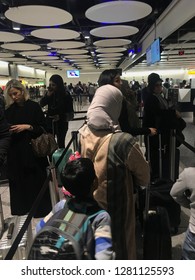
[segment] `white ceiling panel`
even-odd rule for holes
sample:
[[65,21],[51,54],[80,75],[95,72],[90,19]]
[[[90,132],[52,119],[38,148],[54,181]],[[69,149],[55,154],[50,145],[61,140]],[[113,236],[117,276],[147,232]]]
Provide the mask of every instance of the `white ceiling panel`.
[[113,23],[120,23],[133,21],[145,17],[151,13],[152,9],[150,5],[141,2],[135,1],[110,1],[108,2],[96,5],[93,6],[88,9],[85,14],[87,18],[91,20],[96,22]]
[[6,18],[15,22],[27,25],[36,26],[52,26],[64,24],[70,22],[72,19],[72,15],[68,12],[62,9],[61,9],[54,7],[43,5],[45,6],[39,5],[28,5],[24,6],[10,7],[5,13]]

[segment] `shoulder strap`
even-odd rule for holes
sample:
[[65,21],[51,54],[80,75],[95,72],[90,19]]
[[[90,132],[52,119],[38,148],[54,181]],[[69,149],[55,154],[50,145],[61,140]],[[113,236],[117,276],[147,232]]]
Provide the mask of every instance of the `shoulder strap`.
[[106,212],[106,211],[102,209],[103,210],[100,210],[97,212],[89,216],[88,217],[89,220],[93,219],[98,215],[101,213]]

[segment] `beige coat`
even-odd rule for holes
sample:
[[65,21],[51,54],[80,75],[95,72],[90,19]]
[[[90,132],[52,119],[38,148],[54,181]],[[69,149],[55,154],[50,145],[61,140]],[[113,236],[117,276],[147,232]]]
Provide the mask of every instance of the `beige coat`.
[[[97,188],[94,192],[94,197],[100,205],[109,212],[110,204],[116,209],[117,215],[122,215],[118,213],[122,213],[123,217],[118,217],[116,218],[122,221],[122,228],[117,228],[117,224],[115,225],[115,217],[110,213],[114,231],[113,236],[117,237],[120,231],[125,232],[121,242],[125,244],[125,250],[121,243],[116,245],[116,255],[119,254],[117,258],[124,259],[136,259],[135,232],[135,208],[133,194],[133,181],[136,185],[147,186],[149,182],[149,167],[138,145],[130,134],[120,132],[118,136],[125,136],[125,140],[119,143],[119,147],[126,147],[126,155],[122,152],[116,155],[120,162],[114,166],[114,172],[113,177],[120,175],[118,165],[124,166],[125,170],[125,174],[124,181],[115,186],[114,180],[117,181],[117,177],[113,179],[113,183],[108,176],[108,160],[113,143],[113,136],[114,134],[104,130],[94,131],[96,130],[90,130],[86,124],[80,130],[81,156],[90,158],[94,162],[97,178]],[[116,201],[109,201],[108,184],[110,189],[118,188],[121,189],[121,196],[125,197],[125,208],[120,202],[121,200],[117,198]],[[118,253],[117,250],[123,250],[123,252]],[[123,206],[123,212],[119,211]],[[117,240],[116,243],[120,243]]]

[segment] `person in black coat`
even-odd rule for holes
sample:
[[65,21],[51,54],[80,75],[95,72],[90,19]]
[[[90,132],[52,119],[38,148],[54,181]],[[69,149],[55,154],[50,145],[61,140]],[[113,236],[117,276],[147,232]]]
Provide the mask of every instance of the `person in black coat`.
[[[11,214],[20,216],[28,214],[38,194],[42,187],[47,175],[46,167],[48,166],[47,158],[39,158],[34,155],[30,139],[39,137],[43,132],[42,127],[46,129],[46,124],[44,114],[39,104],[29,99],[28,93],[25,87],[17,80],[13,79],[8,82],[6,86],[5,95],[6,103],[7,107],[5,111],[5,116],[10,126],[11,140],[10,146],[7,157],[9,186],[10,190],[10,196]],[[34,216],[36,218],[44,216],[51,211],[51,203],[49,189],[48,187],[43,197]]]
[[124,97],[123,99],[121,113],[119,117],[119,123],[122,131],[125,132],[132,134],[133,136],[142,135],[150,135],[152,136],[156,134],[157,130],[153,127],[141,127],[139,121],[138,114],[137,116],[136,108],[137,104],[134,92],[133,92],[129,86],[127,81],[125,80],[121,80],[122,82],[120,89]]
[[4,109],[2,108],[0,108],[0,169],[5,161],[7,153],[10,144],[11,136],[10,138],[9,126],[5,118],[4,113]]
[[162,83],[163,81],[157,73],[151,73],[148,78],[148,86],[149,92],[144,105],[143,123],[143,127],[152,127],[156,128],[161,135],[161,141],[162,145],[159,147],[159,135],[155,135],[152,137],[147,138],[146,135],[144,139],[146,148],[146,155],[148,158],[148,145],[147,141],[149,139],[150,157],[151,170],[152,180],[158,179],[160,175],[159,162],[159,148],[163,148],[162,149],[162,156],[164,169],[162,171],[163,176],[169,177],[169,169],[170,145],[170,141],[171,129],[177,129],[178,133],[182,131],[185,127],[185,122],[177,111],[169,107],[168,101],[164,97],[162,91],[163,87]]
[[41,108],[47,105],[48,105],[48,109],[46,117],[47,119],[47,125],[50,132],[57,136],[57,141],[59,148],[64,148],[65,146],[65,139],[68,129],[68,121],[71,120],[71,116],[69,119],[69,117],[72,113],[72,117],[73,119],[73,102],[72,98],[68,92],[66,91],[62,77],[56,74],[50,77],[48,90],[45,95],[40,101]]

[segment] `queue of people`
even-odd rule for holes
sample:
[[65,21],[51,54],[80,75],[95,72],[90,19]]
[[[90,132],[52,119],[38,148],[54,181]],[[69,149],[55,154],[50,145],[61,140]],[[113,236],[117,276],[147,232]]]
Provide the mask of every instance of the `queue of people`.
[[[85,123],[79,130],[79,136],[81,151],[81,158],[87,158],[94,164],[94,175],[85,195],[77,194],[81,182],[78,178],[73,188],[67,185],[75,183],[64,181],[65,186],[76,195],[76,202],[87,201],[89,198],[104,211],[108,221],[107,228],[110,227],[108,244],[109,248],[106,252],[110,257],[99,254],[97,259],[120,259],[136,259],[136,231],[135,200],[136,186],[143,186],[147,187],[150,181],[159,177],[158,133],[160,128],[163,139],[163,144],[168,152],[168,139],[170,128],[164,118],[169,109],[168,104],[162,93],[162,80],[157,73],[151,73],[148,78],[148,85],[144,93],[144,104],[143,127],[140,127],[137,116],[135,96],[130,87],[121,78],[117,69],[110,69],[102,72],[98,80],[98,86],[90,102]],[[5,99],[6,105],[5,120],[2,116],[4,131],[4,144],[6,148],[2,148],[2,159],[7,155],[11,211],[12,215],[24,215],[28,213],[40,190],[47,175],[46,170],[48,163],[47,158],[37,158],[33,153],[30,140],[39,136],[45,130],[56,134],[59,148],[64,148],[68,124],[67,113],[73,112],[72,98],[64,85],[62,77],[58,75],[51,75],[49,82],[49,87],[39,104],[31,100],[25,87],[18,80],[11,80],[7,83],[5,91]],[[47,190],[34,217],[50,217],[51,203],[49,192]],[[146,138],[150,138],[150,160],[151,170],[147,160],[147,156],[142,152],[135,136],[141,134],[145,135],[145,144],[147,152]],[[181,116],[176,110],[172,110],[173,124],[180,133],[185,128],[185,124],[182,120]],[[47,112],[45,116],[41,107],[47,106]],[[177,199],[174,189],[171,194]],[[189,230],[194,234],[192,225]],[[191,195],[189,199],[194,199]],[[186,238],[190,237],[188,233]]]

